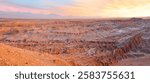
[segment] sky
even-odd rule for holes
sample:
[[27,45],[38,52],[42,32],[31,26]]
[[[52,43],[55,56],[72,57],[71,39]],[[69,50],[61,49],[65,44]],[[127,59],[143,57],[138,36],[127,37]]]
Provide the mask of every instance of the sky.
[[72,17],[90,17],[103,18],[122,17],[149,17],[150,15],[150,0],[0,0],[0,14],[1,12],[10,13],[6,15],[8,15],[12,13],[29,13],[33,15],[37,14],[44,15],[56,14],[56,15]]

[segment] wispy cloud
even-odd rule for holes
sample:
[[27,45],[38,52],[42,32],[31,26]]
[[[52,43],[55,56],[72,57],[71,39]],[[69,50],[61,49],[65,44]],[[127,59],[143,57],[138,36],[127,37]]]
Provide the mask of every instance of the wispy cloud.
[[107,3],[106,2],[105,0],[74,0],[74,4],[65,6],[64,5],[61,9],[65,11],[63,13],[67,14],[65,15],[79,16],[100,16],[103,8],[105,7],[103,6]]
[[26,12],[36,14],[57,14],[67,16],[85,17],[131,17],[146,16],[150,16],[150,0],[0,0],[0,11],[11,12]]
[[67,15],[78,16],[82,16],[99,17],[131,17],[146,16],[150,16],[150,0],[74,0],[74,4],[72,5],[68,5],[61,8],[66,11],[63,12]]
[[0,11],[9,12],[22,12],[27,13],[40,14],[50,14],[53,13],[49,10],[47,10],[45,9],[46,10],[40,9],[28,8],[22,7],[12,6],[6,5],[0,5],[0,9],[1,7]]
[[107,17],[106,16],[110,17],[108,16],[113,17],[137,17],[146,16],[150,16],[150,0],[112,0],[111,3],[107,4],[102,15],[103,16]]

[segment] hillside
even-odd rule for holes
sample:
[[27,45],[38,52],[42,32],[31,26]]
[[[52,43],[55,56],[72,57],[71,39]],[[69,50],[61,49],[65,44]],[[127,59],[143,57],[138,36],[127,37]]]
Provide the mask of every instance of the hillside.
[[28,66],[26,65],[33,66],[45,66],[43,65],[47,66],[49,65],[53,66],[64,65],[69,65],[68,63],[60,58],[52,56],[53,55],[46,54],[42,54],[37,52],[27,51],[29,50],[20,49],[15,47],[7,46],[9,45],[0,44],[0,65],[9,66],[26,66],[24,65]]

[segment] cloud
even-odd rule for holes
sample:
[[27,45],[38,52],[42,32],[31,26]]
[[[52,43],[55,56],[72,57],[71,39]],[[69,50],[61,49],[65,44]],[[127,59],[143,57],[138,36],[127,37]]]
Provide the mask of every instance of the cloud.
[[110,17],[108,16],[113,17],[139,17],[146,16],[150,16],[150,0],[112,0],[112,2],[106,5],[105,9],[102,15],[103,16],[107,17],[106,16]]
[[1,3],[0,7],[0,11],[7,12],[24,12],[36,14],[49,14],[53,13],[49,10],[44,9],[46,10],[43,9],[39,9],[31,8],[20,7],[8,5],[2,5]]
[[[28,0],[21,2],[23,1],[18,2],[18,0],[16,0],[12,2],[12,0],[0,0],[0,11],[11,12],[24,12],[36,14],[57,14],[65,16],[67,16],[72,17],[70,16],[77,17],[100,17],[98,18],[105,17],[133,17],[146,16],[150,16],[150,0],[54,0],[56,1],[50,0],[33,0],[35,1]],[[30,4],[31,2],[35,4]]]
[[67,15],[76,16],[80,16],[97,17],[131,17],[146,16],[150,16],[150,0],[74,0],[74,4],[65,6],[60,9],[64,10],[64,12],[63,13]]
[[74,4],[65,6],[60,9],[64,10],[64,12],[63,13],[67,15],[78,16],[100,16],[101,10],[104,6],[106,2],[103,0],[74,0]]

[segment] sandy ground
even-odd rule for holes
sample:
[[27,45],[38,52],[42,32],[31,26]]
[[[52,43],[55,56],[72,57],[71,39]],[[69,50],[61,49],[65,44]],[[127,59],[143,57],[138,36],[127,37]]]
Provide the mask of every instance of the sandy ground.
[[47,54],[42,54],[37,52],[27,51],[29,50],[20,49],[15,47],[7,46],[9,45],[0,44],[0,65],[3,66],[19,66],[17,65],[22,66],[28,66],[26,65],[33,66],[47,66],[49,65],[54,66],[69,65],[71,65],[67,63],[67,62],[57,57],[57,58],[51,55]]

